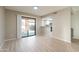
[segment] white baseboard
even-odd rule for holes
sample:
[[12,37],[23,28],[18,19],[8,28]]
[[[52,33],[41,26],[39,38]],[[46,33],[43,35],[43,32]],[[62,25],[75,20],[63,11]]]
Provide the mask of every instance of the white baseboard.
[[1,50],[4,44],[4,41],[1,45],[0,43],[0,48]]
[[22,39],[20,38],[10,38],[12,39],[7,39],[3,41],[8,41],[13,40]]
[[73,37],[73,39],[79,39],[79,37]]
[[71,43],[71,41],[66,40],[62,40],[68,43]]
[[72,42],[70,41],[64,40],[61,38],[54,36],[54,38],[65,42],[70,43]]

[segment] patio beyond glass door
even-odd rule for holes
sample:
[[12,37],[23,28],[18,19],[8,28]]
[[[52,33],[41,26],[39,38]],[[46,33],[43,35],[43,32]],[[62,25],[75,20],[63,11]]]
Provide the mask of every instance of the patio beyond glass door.
[[22,17],[22,37],[27,37],[36,35],[36,19],[34,18],[26,17]]

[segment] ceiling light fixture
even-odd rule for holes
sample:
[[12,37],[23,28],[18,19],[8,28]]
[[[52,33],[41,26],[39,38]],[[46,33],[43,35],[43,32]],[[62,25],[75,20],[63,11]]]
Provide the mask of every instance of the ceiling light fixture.
[[36,6],[32,8],[35,10],[37,10],[39,8]]

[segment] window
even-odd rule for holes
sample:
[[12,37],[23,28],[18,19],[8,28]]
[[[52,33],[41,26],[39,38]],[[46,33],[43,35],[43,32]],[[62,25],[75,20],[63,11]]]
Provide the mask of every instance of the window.
[[21,29],[22,33],[22,37],[27,37],[36,35],[36,18],[26,17],[22,17],[22,24]]

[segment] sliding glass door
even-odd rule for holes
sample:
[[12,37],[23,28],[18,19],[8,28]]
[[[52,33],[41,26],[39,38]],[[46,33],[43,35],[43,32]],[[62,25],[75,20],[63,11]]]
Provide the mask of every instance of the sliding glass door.
[[22,33],[22,37],[27,37],[36,35],[36,19],[34,18],[26,17],[22,17],[22,27],[21,25]]

